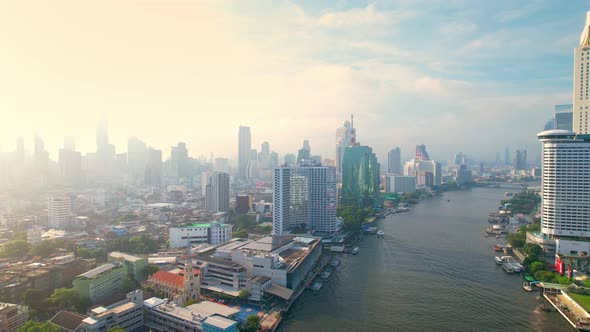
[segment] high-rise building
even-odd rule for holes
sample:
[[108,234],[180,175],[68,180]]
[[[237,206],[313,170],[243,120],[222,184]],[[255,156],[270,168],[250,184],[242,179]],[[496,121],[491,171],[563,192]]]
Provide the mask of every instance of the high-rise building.
[[148,157],[148,152],[147,148],[146,143],[135,137],[128,138],[128,146],[127,161],[130,177],[132,182],[138,184],[144,182],[146,177],[145,175]]
[[147,153],[147,162],[145,174],[145,184],[152,186],[160,186],[162,179],[162,151],[154,149],[151,147],[149,147]]
[[213,212],[229,212],[229,174],[222,172],[218,172],[216,171],[211,174],[205,188],[205,192],[207,209]]
[[251,138],[250,127],[241,126],[239,127],[238,142],[238,175],[243,178],[247,178],[248,163],[251,159]]
[[588,116],[590,103],[588,97],[588,87],[590,71],[590,12],[587,12],[585,25],[580,37],[579,46],[574,49],[574,75],[573,108],[573,131],[579,134],[589,134],[588,125]]
[[401,174],[402,169],[401,168],[401,152],[399,147],[396,147],[396,148],[389,151],[388,154],[388,173],[395,174]]
[[517,170],[526,170],[527,168],[527,153],[526,149],[522,150],[516,150],[514,156],[514,169]]
[[342,127],[338,128],[336,131],[336,169],[339,179],[342,172],[342,164],[344,153],[345,148],[356,144],[356,130],[353,125],[353,117],[351,114],[351,121],[345,121]]
[[296,164],[296,156],[293,154],[286,154],[284,157],[284,162],[286,166],[295,166]]
[[342,204],[363,207],[374,205],[380,190],[380,166],[375,155],[370,147],[366,146],[355,145],[345,148],[342,166]]
[[188,151],[185,142],[179,142],[176,147],[172,147],[171,152],[170,164],[171,166],[172,175],[177,181],[182,178],[190,178],[190,169],[189,164]]
[[510,147],[508,145],[505,147],[504,164],[506,166],[510,165],[511,161],[510,152]]
[[270,168],[274,168],[279,166],[279,161],[278,163],[279,157],[278,152],[272,151],[270,155]]
[[542,162],[542,230],[544,234],[578,237],[590,237],[590,194],[588,189],[590,181],[590,141],[574,137],[576,133],[560,130],[543,131],[537,135],[543,145]]
[[261,168],[268,169],[270,166],[270,144],[267,142],[263,142],[261,145],[261,150],[258,156],[258,160]]
[[214,169],[218,171],[227,172],[229,171],[229,160],[226,158],[215,158],[214,163]]
[[571,131],[573,130],[573,104],[565,104],[561,105],[555,105],[554,124],[554,129],[566,130]]
[[44,146],[44,142],[39,136],[35,135],[34,142],[34,150],[33,154],[34,168],[37,173],[44,174],[47,172],[49,160],[49,155]]
[[71,206],[70,199],[68,196],[61,194],[53,194],[48,197],[48,223],[49,227],[56,229],[63,229],[68,226],[68,225],[71,220]]
[[100,120],[97,126],[96,133],[96,140],[97,150],[99,150],[103,147],[109,144],[108,137],[108,124],[106,120],[102,119],[103,120]]
[[411,193],[415,192],[416,188],[416,178],[413,176],[391,175],[388,175],[385,179],[385,192],[390,193]]
[[310,145],[308,140],[304,140],[302,148],[299,151],[298,149],[297,161],[298,163],[303,161],[306,162],[310,160],[311,158],[311,152]]
[[418,161],[426,160],[430,160],[429,154],[428,154],[426,150],[426,146],[423,144],[421,145],[417,145],[416,147],[415,156],[415,160]]
[[73,185],[74,184],[79,184],[82,180],[82,158],[81,153],[73,150],[65,149],[65,148],[59,150],[58,162],[60,169],[61,176],[65,183]]
[[309,228],[320,232],[329,233],[337,231],[341,225],[336,216],[337,202],[337,186],[335,168],[317,165],[313,163],[301,163],[297,167],[279,167],[274,169],[273,194],[274,210],[273,215],[273,234],[282,235],[291,229],[304,225]]

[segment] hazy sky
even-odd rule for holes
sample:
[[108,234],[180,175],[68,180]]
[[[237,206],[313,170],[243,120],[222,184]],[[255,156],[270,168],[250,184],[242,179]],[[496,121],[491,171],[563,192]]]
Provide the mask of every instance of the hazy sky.
[[432,157],[446,160],[455,151],[490,160],[507,144],[539,149],[535,135],[551,115],[554,104],[571,103],[573,52],[583,27],[589,1],[475,1],[471,0],[327,1],[180,1],[50,0],[42,1],[3,1],[0,5],[0,143],[5,151],[13,149],[16,137],[23,135],[30,150],[34,131],[43,137],[52,156],[65,136],[76,136],[79,151],[95,151],[95,126],[101,117],[109,118],[110,140],[125,152],[127,137],[137,136],[168,154],[170,145],[185,140],[192,155],[204,154],[236,158],[238,125],[252,126],[252,142],[258,150],[262,141],[269,141],[272,149],[282,154],[297,151],[305,137],[311,141],[312,152],[333,157],[335,129],[353,112],[360,142],[374,147],[381,157],[390,147],[401,146],[404,156],[418,143],[425,143]]

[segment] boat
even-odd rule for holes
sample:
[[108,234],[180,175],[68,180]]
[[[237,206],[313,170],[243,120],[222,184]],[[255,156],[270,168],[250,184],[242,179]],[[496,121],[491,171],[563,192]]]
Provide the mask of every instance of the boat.
[[527,273],[524,277],[524,278],[527,282],[531,283],[535,281],[534,277]]
[[383,238],[385,234],[382,230],[378,230],[380,231],[377,231],[377,235],[379,238]]
[[531,285],[527,282],[524,282],[523,285],[523,289],[527,292],[532,292],[532,290],[533,290]]
[[314,281],[310,288],[311,289],[314,291],[319,291],[322,287],[324,283],[320,280],[315,280],[317,281]]
[[502,245],[496,244],[493,246],[493,250],[496,252],[500,252],[502,251],[504,246]]
[[495,264],[502,265],[503,262],[501,258],[497,256],[496,257],[495,255],[494,260],[497,263]]
[[340,260],[337,258],[333,258],[330,263],[331,266],[335,268],[340,264]]
[[353,255],[357,255],[359,253],[360,249],[359,247],[355,247],[351,250],[353,251],[351,252]]
[[331,266],[329,266],[320,274],[320,278],[325,280],[329,279],[332,274],[334,270]]
[[508,273],[513,273],[515,272],[512,266],[509,262],[505,262],[502,264],[502,268]]

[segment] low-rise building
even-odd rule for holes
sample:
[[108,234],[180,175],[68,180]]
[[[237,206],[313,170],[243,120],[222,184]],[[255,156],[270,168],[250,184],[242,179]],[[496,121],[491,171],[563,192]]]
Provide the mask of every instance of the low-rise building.
[[65,310],[61,310],[51,318],[50,322],[56,325],[60,328],[60,332],[85,332],[83,328],[83,320],[88,317],[78,314],[78,313]]
[[12,332],[16,332],[19,328],[27,322],[28,318],[28,308],[17,304],[7,303],[0,303],[0,331]]
[[170,248],[179,248],[186,247],[188,242],[192,245],[205,243],[216,244],[226,242],[230,240],[232,236],[232,225],[215,222],[209,223],[196,223],[182,227],[171,227],[169,232],[170,236]]
[[129,254],[118,252],[111,252],[108,257],[110,262],[120,262],[126,265],[129,273],[133,276],[136,281],[140,282],[144,281],[145,277],[145,268],[147,267],[148,261],[147,257],[142,257],[134,256]]
[[123,282],[127,275],[127,270],[126,265],[118,263],[108,263],[79,275],[74,279],[73,283],[74,287],[80,296],[90,299],[93,304],[112,295],[121,290]]
[[127,332],[142,330],[144,325],[143,306],[143,293],[140,289],[127,294],[127,299],[108,306],[101,306],[94,308],[89,311],[89,316],[83,320],[83,327],[85,332],[104,332],[113,327],[117,326],[123,329]]

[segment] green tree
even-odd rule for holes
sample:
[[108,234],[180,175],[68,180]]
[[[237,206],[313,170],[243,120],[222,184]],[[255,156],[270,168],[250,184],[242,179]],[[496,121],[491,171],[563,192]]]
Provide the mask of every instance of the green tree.
[[77,304],[79,300],[79,296],[74,288],[59,288],[54,290],[54,291],[50,298],[51,303],[58,307],[65,309],[71,310],[75,309]]
[[248,238],[248,231],[244,229],[242,229],[240,230],[232,233],[232,237],[235,238]]
[[146,277],[146,278],[152,275],[158,271],[159,269],[160,268],[156,265],[152,264],[148,264],[145,268],[144,273]]
[[17,332],[60,332],[60,327],[50,322],[41,323],[33,321],[29,321],[26,323],[17,330]]
[[29,318],[36,318],[40,320],[48,319],[51,313],[50,310],[50,303],[48,299],[47,292],[37,289],[28,289],[23,295],[23,303],[29,307]]
[[235,223],[238,227],[239,229],[243,230],[247,230],[255,226],[256,224],[255,218],[246,214],[240,214],[236,219]]
[[543,262],[539,261],[535,261],[530,264],[530,273],[534,274],[538,271],[541,271],[546,269],[546,264]]
[[525,243],[523,248],[526,254],[533,256],[540,256],[542,253],[542,249],[538,244],[534,243]]
[[247,300],[250,295],[250,293],[248,289],[241,289],[239,292],[239,298],[242,300]]
[[18,258],[26,256],[28,253],[30,247],[26,240],[14,240],[8,242],[2,246],[2,248],[0,252],[0,256],[4,258]]
[[248,316],[245,323],[240,329],[241,332],[256,332],[258,329],[260,321],[260,317],[256,315],[252,315]]
[[123,280],[122,289],[124,293],[126,293],[130,292],[138,288],[139,288],[138,282],[130,275],[129,275]]
[[44,240],[32,248],[31,251],[32,256],[39,256],[44,258],[48,257],[56,251],[57,245],[52,241],[48,240]]

